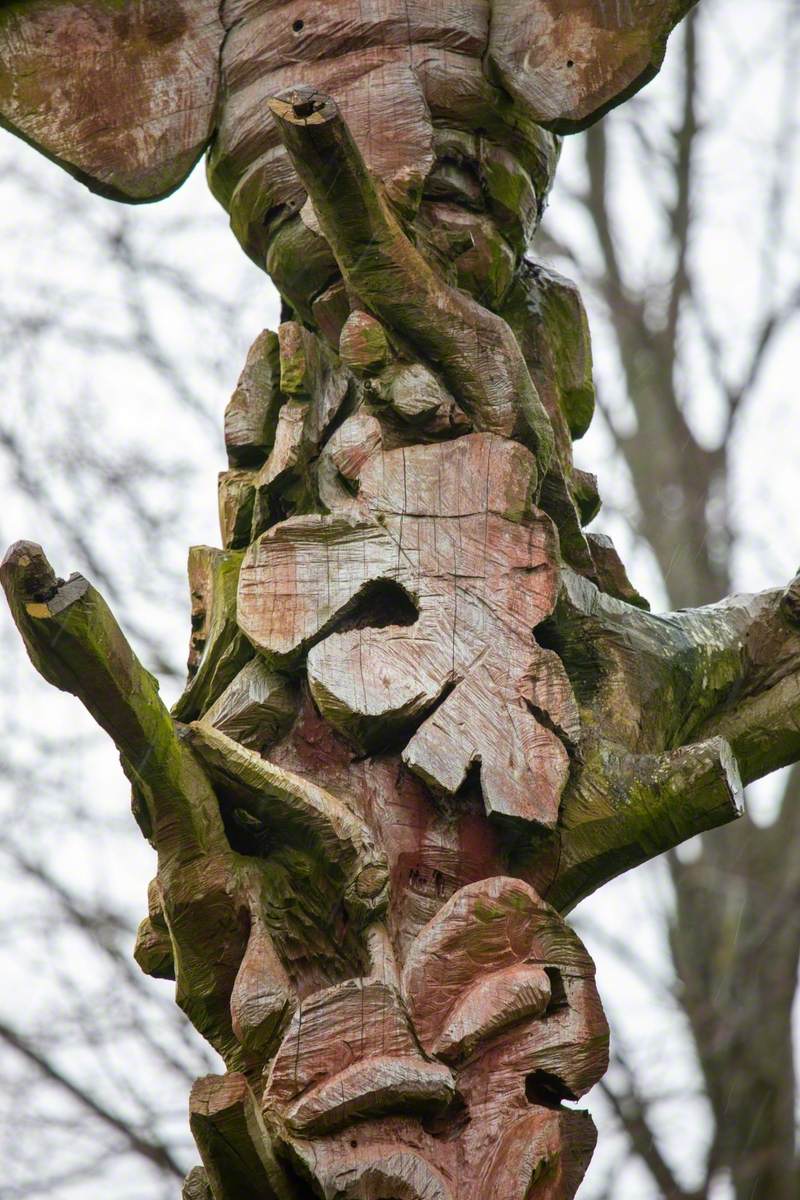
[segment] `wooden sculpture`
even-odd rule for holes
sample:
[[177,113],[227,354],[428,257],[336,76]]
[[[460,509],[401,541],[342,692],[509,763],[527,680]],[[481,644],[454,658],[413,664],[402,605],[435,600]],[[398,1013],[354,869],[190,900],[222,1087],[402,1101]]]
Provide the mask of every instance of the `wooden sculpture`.
[[562,134],[584,128],[653,75],[688,0],[210,0],[13,0],[0,6],[0,120],[101,194],[128,201],[154,200],[176,187],[207,148],[209,181],[245,250],[273,276],[285,303],[281,328],[258,336],[224,418],[230,468],[218,480],[223,548],[191,550],[192,634],[188,685],[170,715],[99,594],[79,575],[58,579],[37,545],[17,542],[2,564],[2,582],[34,666],[52,683],[77,695],[116,743],[133,789],[134,813],[159,862],[134,954],[145,972],[176,981],[177,1003],[223,1058],[228,1074],[200,1079],[191,1093],[191,1125],[202,1161],[185,1182],[190,1200],[569,1200],[579,1186],[596,1138],[589,1116],[569,1106],[604,1074],[608,1036],[589,957],[562,914],[613,876],[739,813],[741,785],[800,757],[800,584],[695,610],[654,616],[630,584],[609,540],[583,531],[599,507],[594,478],[573,468],[571,445],[592,419],[591,355],[585,315],[575,286],[525,256],[548,195]]

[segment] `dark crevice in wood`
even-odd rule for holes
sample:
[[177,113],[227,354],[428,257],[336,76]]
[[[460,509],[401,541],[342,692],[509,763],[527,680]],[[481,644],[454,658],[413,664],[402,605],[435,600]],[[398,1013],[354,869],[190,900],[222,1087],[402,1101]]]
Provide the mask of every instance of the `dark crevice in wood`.
[[564,1009],[568,1007],[568,1001],[561,971],[557,968],[553,967],[546,967],[545,972],[550,981],[551,989],[551,996],[546,1011],[545,1016],[549,1016],[556,1012]]
[[[374,757],[400,754],[406,747],[416,730],[442,706],[461,680],[449,680],[431,704],[426,708],[420,711],[410,721],[398,722],[370,737],[366,752],[355,757],[352,762],[361,762]],[[403,622],[392,620],[385,623],[388,625],[413,624],[413,622]],[[380,627],[368,622],[374,627]]]
[[468,1106],[461,1095],[457,1094],[454,1099],[444,1112],[424,1118],[421,1123],[426,1133],[440,1141],[450,1141],[460,1136],[470,1123],[471,1117]]
[[558,1076],[553,1073],[541,1069],[527,1074],[525,1082],[525,1095],[530,1104],[551,1109],[561,1109],[563,1101],[576,1101],[578,1097],[568,1088]]
[[[555,652],[562,661],[577,699],[582,703],[589,704],[602,686],[604,673],[597,648],[588,637],[580,639],[570,635],[570,631],[559,625],[559,619],[555,616],[546,620],[536,628],[535,634],[537,643],[543,648]],[[552,730],[559,736],[558,731]]]
[[559,739],[570,757],[574,757],[578,753],[578,748],[573,740],[569,737],[568,733],[553,720],[549,712],[534,703],[528,696],[524,697],[527,708],[540,724]]

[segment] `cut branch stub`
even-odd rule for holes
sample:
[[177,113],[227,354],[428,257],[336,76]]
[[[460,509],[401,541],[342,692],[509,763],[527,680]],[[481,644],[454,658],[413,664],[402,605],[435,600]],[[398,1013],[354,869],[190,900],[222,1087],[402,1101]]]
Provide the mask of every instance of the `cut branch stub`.
[[[577,719],[571,693],[557,657],[535,645],[531,631],[552,611],[557,587],[557,547],[552,523],[530,505],[536,465],[527,449],[487,434],[469,435],[451,443],[382,451],[375,419],[359,416],[346,423],[331,440],[325,454],[343,477],[358,487],[358,496],[342,514],[294,518],[270,529],[247,551],[240,582],[238,608],[239,626],[259,651],[277,664],[297,661],[307,651],[309,680],[315,700],[326,718],[366,749],[412,734],[403,758],[420,776],[451,794],[458,790],[472,765],[479,763],[487,811],[553,826],[570,764],[560,731],[575,736]],[[370,595],[390,584],[419,612],[412,624],[370,626]],[[336,629],[361,605],[364,617],[345,633]]]
[[350,288],[389,329],[407,338],[439,369],[455,397],[479,429],[507,436],[517,431],[533,448],[543,477],[553,454],[553,432],[513,333],[503,320],[466,294],[445,284],[407,237],[375,184],[333,99],[311,88],[297,87],[269,101],[280,134],[312,202],[320,226]]
[[[316,230],[307,226],[308,210],[303,210],[304,191],[280,142],[274,123],[264,116],[267,99],[301,79],[336,93],[337,101],[370,168],[404,216],[413,216],[434,160],[432,118],[407,50],[409,9],[370,4],[367,10],[361,0],[338,0],[334,8],[315,6],[312,20],[306,12],[307,38],[292,31],[287,12],[277,19],[273,11],[255,12],[253,6],[236,18],[225,45],[225,58],[233,68],[229,97],[208,162],[211,188],[230,212],[233,231],[260,267],[267,258],[275,283],[300,314],[308,318],[310,297],[326,284],[324,243]],[[254,43],[269,46],[257,77],[235,69],[251,57]],[[391,22],[402,40],[392,48],[376,46]],[[342,59],[334,48],[326,59],[318,53],[328,28],[332,46],[346,42]],[[292,247],[306,259],[297,263]],[[454,14],[456,24],[464,13]],[[361,40],[361,52],[353,52]]]
[[57,578],[39,545],[19,541],[9,549],[0,568],[0,577],[14,618],[34,666],[48,682],[79,697],[98,724],[110,734],[120,753],[127,774],[145,800],[153,839],[162,854],[181,853],[185,842],[211,849],[221,844],[222,831],[204,797],[210,790],[193,758],[180,744],[159,694],[157,681],[138,661],[105,601],[84,577],[74,573],[67,581]]

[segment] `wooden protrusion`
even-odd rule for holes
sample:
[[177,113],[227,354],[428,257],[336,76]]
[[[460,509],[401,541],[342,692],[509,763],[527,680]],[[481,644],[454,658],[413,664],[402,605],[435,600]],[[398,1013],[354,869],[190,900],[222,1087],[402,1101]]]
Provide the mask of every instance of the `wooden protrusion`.
[[198,1029],[224,1055],[235,1059],[240,1049],[231,1025],[230,994],[247,945],[240,918],[254,889],[235,863],[225,833],[216,796],[197,759],[182,739],[159,696],[156,680],[140,665],[102,597],[78,574],[65,581],[57,579],[38,545],[17,542],[5,556],[0,575],[15,619],[34,665],[49,682],[76,695],[117,744],[125,770],[147,810],[151,838],[159,856],[159,897],[151,891],[150,939],[160,921],[159,906],[170,935],[174,959],[177,1001]]
[[238,970],[231,994],[230,1007],[233,1031],[250,1059],[258,1063],[264,1062],[273,1050],[281,1033],[296,1007],[296,998],[286,971],[278,955],[265,923],[262,910],[262,896],[257,892],[250,905],[250,927],[246,950]]
[[261,750],[279,737],[289,727],[297,708],[296,694],[286,677],[270,670],[260,658],[254,658],[239,673],[203,716],[203,722],[214,727],[235,741],[251,749]]
[[190,658],[190,676],[185,690],[171,710],[176,719],[187,722],[201,715],[222,693],[252,655],[251,649],[237,628],[235,617],[235,597],[243,553],[232,550],[224,551],[205,546],[197,546],[190,549],[188,567],[190,593],[192,601],[192,628]]
[[238,469],[221,472],[218,477],[218,506],[221,539],[224,549],[243,549],[249,544],[253,520],[257,475],[255,471]]
[[281,769],[204,722],[198,722],[190,727],[191,742],[219,788],[233,787],[239,804],[273,831],[279,846],[295,845],[314,854],[320,870],[338,881],[342,894],[349,894],[364,868],[376,868],[381,875],[381,886],[375,888],[375,898],[380,897],[386,882],[385,856],[377,849],[368,827],[338,798],[297,775]]
[[531,444],[542,474],[547,469],[553,450],[552,430],[515,339],[505,322],[459,290],[448,287],[408,239],[379,192],[333,99],[313,89],[298,87],[268,102],[282,139],[311,198],[321,228],[350,287],[388,327],[406,337],[441,370],[449,388],[480,429],[508,436],[517,430]]
[[588,1113],[564,1108],[553,1110],[538,1108],[533,1112],[522,1116],[501,1132],[484,1169],[478,1200],[566,1200],[573,1200],[583,1179],[597,1141],[597,1132]]
[[181,1200],[215,1200],[204,1168],[194,1167],[187,1175],[182,1188]]
[[364,311],[356,310],[350,314],[342,329],[339,344],[339,352],[342,362],[357,374],[371,375],[380,371],[386,364],[391,354],[385,331],[380,323]]
[[313,394],[312,366],[309,360],[313,350],[313,336],[299,322],[289,321],[281,324],[278,329],[280,376],[280,391],[287,396],[306,398]]
[[280,368],[278,335],[266,329],[257,338],[249,350],[246,362],[226,411],[224,424],[226,449],[231,466],[251,468],[262,464],[272,447],[280,404]]
[[454,398],[443,386],[434,373],[420,363],[410,364],[398,364],[383,371],[373,384],[373,391],[391,410],[394,415],[401,423],[434,436],[467,432],[471,426],[467,416],[458,406]]
[[173,947],[165,917],[157,880],[153,879],[148,886],[148,914],[139,925],[133,954],[135,960],[144,973],[154,978],[169,979],[175,980],[175,971]]
[[236,1072],[222,1076],[210,1075],[197,1080],[192,1089],[190,1101],[190,1126],[203,1162],[214,1200],[305,1200],[305,1188],[300,1191],[276,1158],[245,1076]]
[[596,581],[601,591],[636,607],[649,610],[650,604],[637,590],[629,580],[626,569],[610,538],[603,534],[591,532],[586,535],[586,539],[592,559]]
[[296,322],[285,322],[279,328],[281,388],[288,397],[280,409],[272,450],[254,480],[255,492],[251,537],[255,538],[275,518],[274,507],[283,512],[312,507],[317,486],[311,476],[311,466],[326,436],[347,402],[352,379],[322,340]]
[[312,306],[313,317],[322,335],[334,350],[338,349],[341,332],[350,314],[351,308],[345,284],[340,280],[327,288],[314,302]]

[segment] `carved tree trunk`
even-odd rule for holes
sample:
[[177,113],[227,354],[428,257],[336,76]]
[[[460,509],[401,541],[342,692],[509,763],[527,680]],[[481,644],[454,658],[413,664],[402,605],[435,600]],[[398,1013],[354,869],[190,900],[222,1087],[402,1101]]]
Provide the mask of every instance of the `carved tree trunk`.
[[[571,1107],[604,1073],[608,1036],[589,957],[562,914],[612,876],[738,814],[741,783],[800,757],[800,586],[657,617],[631,586],[609,540],[582,531],[599,506],[593,477],[573,469],[570,441],[585,432],[592,414],[591,356],[584,313],[574,285],[524,258],[556,166],[559,132],[579,128],[645,81],[685,3],[493,3],[437,3],[225,3],[215,44],[216,5],[127,4],[127,24],[97,3],[37,3],[0,12],[0,50],[14,87],[0,92],[4,120],[107,193],[145,200],[174,187],[212,131],[209,176],[245,249],[267,266],[285,298],[285,322],[257,338],[225,417],[229,467],[218,480],[223,548],[191,550],[192,641],[188,684],[170,716],[100,596],[81,576],[58,580],[37,545],[17,542],[2,564],[2,582],[33,663],[54,685],[76,693],[117,744],[133,788],[135,816],[159,859],[135,953],[145,972],[176,981],[178,1004],[223,1058],[228,1073],[199,1080],[191,1095],[191,1125],[203,1164],[186,1179],[186,1197],[396,1200],[568,1200],[576,1193],[596,1139],[590,1117]],[[41,81],[45,113],[33,122],[23,95],[45,24],[51,36],[136,48],[127,92],[103,83],[104,58],[91,67],[117,123],[73,128],[85,94],[64,84],[64,64]],[[146,85],[166,73],[175,85],[171,110]],[[204,46],[221,49],[221,98]]]

